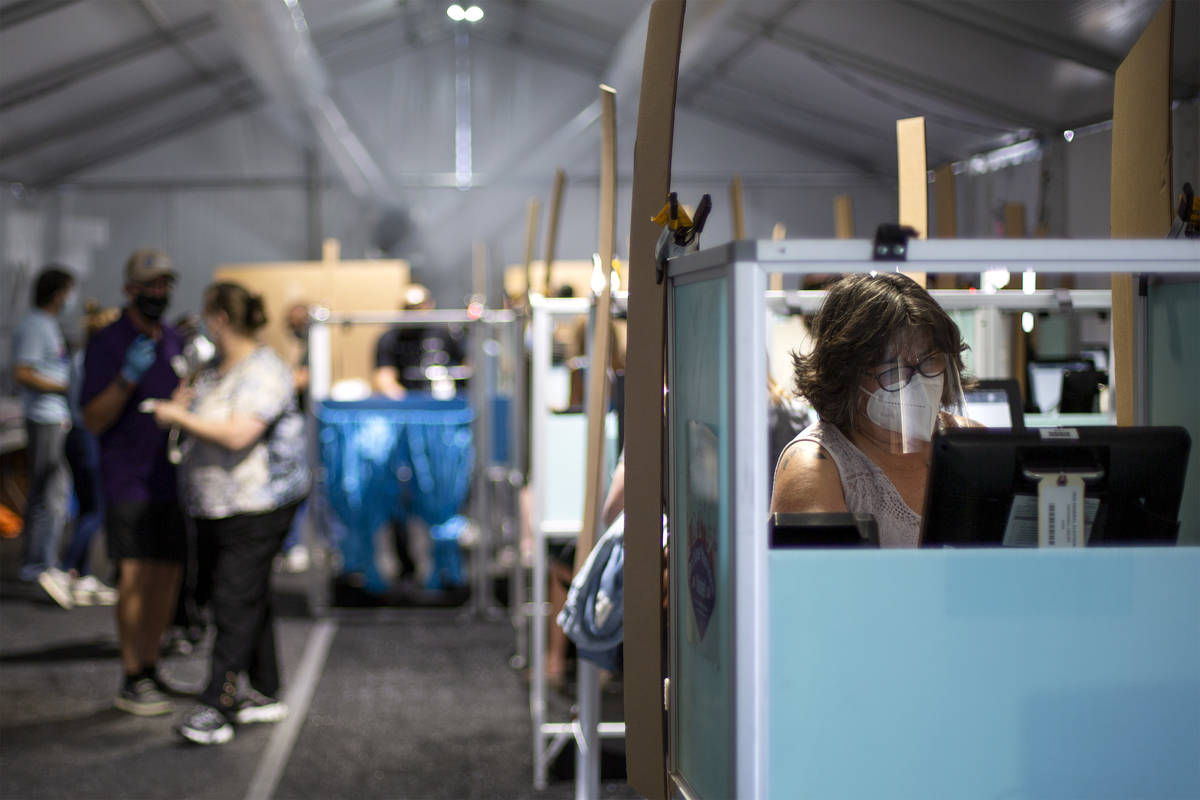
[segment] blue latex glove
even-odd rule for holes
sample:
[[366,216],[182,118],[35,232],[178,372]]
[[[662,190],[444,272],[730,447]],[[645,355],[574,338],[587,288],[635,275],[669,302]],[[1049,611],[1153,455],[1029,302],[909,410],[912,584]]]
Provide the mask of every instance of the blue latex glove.
[[120,375],[131,384],[136,384],[144,375],[156,360],[156,352],[157,342],[142,333],[133,342],[126,351]]

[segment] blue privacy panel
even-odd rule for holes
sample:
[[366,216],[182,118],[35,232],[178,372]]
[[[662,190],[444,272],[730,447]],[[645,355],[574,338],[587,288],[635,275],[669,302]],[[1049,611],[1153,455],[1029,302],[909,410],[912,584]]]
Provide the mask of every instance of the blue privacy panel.
[[[550,413],[545,417],[546,464],[544,479],[542,519],[547,522],[564,523],[578,523],[581,528],[585,501],[587,433],[587,416],[580,413]],[[606,415],[605,480],[616,466],[617,453],[616,448],[617,422],[615,413],[610,412]]]
[[674,490],[671,543],[671,629],[677,651],[675,686],[678,714],[672,733],[677,736],[677,771],[701,798],[724,798],[732,795],[733,711],[732,605],[728,421],[729,405],[729,364],[727,287],[724,278],[678,286],[674,290],[673,322],[672,439]]
[[803,798],[1078,798],[1200,798],[1200,551],[1192,548],[1112,549],[1069,551],[815,552],[773,550],[769,557],[769,796]]

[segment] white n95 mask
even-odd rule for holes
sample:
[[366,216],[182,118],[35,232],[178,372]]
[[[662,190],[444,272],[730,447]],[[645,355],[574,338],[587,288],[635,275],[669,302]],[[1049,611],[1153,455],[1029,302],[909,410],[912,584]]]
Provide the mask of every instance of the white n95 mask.
[[931,441],[940,410],[945,374],[931,378],[915,373],[909,383],[897,391],[887,391],[881,388],[873,392],[862,389],[868,396],[866,411],[868,418],[880,427],[900,434],[902,441],[902,452],[908,453],[920,448],[921,443]]

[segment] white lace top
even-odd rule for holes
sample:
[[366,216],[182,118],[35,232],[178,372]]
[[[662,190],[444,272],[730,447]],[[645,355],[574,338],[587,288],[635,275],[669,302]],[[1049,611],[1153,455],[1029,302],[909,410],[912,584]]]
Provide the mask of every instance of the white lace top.
[[896,487],[877,465],[861,451],[833,425],[819,421],[800,433],[785,447],[781,456],[794,444],[801,441],[815,442],[832,457],[838,470],[847,508],[851,513],[871,513],[877,521],[881,548],[914,548],[918,545],[921,517],[905,503]]

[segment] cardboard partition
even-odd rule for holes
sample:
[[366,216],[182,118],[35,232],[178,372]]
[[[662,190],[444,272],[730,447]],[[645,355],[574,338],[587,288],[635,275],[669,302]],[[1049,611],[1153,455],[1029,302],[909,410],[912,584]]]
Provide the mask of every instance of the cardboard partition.
[[[233,281],[264,297],[268,320],[262,339],[290,362],[297,344],[286,328],[286,312],[295,303],[322,304],[337,312],[362,311],[393,311],[398,310],[402,288],[410,284],[410,266],[401,260],[354,260],[350,261],[256,263],[219,265],[214,271],[213,281]],[[369,380],[374,364],[375,343],[387,326],[357,325],[350,328],[333,327],[331,334],[332,360],[331,382],[356,378]]]
[[[533,283],[529,288],[531,292],[551,297],[563,286],[570,286],[576,297],[588,297],[591,293],[591,281],[594,265],[591,260],[556,260],[553,265],[553,285],[548,288],[545,282],[547,271],[543,260],[533,260],[529,265],[528,272],[531,276]],[[525,265],[510,265],[504,272],[503,280],[504,290],[509,297],[522,297],[526,290],[525,277],[527,271]]]
[[[911,227],[917,231],[918,238],[926,238],[928,231],[928,187],[925,124],[924,116],[898,120],[896,124],[898,158],[899,224]],[[925,273],[905,273],[923,287],[927,284]]]
[[624,577],[624,622],[626,751],[627,777],[630,786],[651,800],[665,800],[667,792],[663,690],[663,647],[661,518],[664,504],[664,426],[663,407],[666,283],[657,281],[655,251],[660,229],[652,221],[669,194],[675,104],[685,5],[684,0],[654,0],[650,8],[636,131],[631,208],[628,323],[630,340],[636,344],[628,352],[626,379],[626,517]]
[[[1163,238],[1169,229],[1171,214],[1171,161],[1170,80],[1174,0],[1165,0],[1115,74],[1110,209],[1110,234],[1112,238]],[[1138,382],[1144,379],[1141,351],[1143,344],[1138,330],[1134,278],[1126,273],[1112,275],[1113,364],[1118,425],[1136,425],[1146,410],[1138,404]]]

